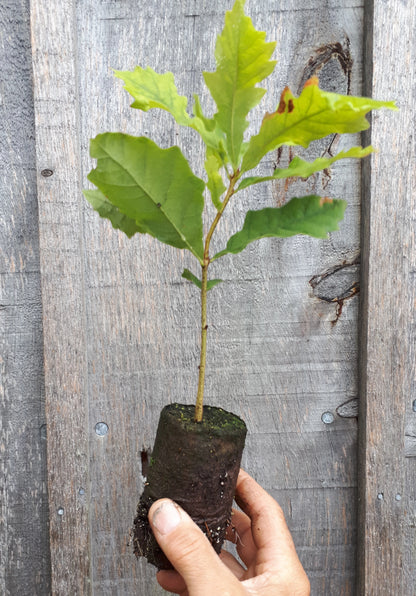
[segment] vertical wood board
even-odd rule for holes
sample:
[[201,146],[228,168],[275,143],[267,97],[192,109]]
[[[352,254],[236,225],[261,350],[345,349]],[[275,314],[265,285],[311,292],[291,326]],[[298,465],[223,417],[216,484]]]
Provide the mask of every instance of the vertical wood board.
[[36,187],[35,172],[34,113],[33,109],[29,8],[27,0],[1,2],[0,8],[0,60],[2,75],[0,79],[0,127],[1,131],[0,152],[0,595],[9,596],[19,594],[23,596],[44,595],[50,593],[50,574],[48,524],[48,502],[46,482],[46,452],[42,344],[42,329]]
[[42,285],[46,405],[48,442],[48,461],[52,579],[52,593],[57,596],[69,594],[89,594],[91,590],[88,511],[89,483],[88,425],[84,288],[83,229],[79,213],[81,197],[80,176],[80,151],[78,134],[77,53],[75,33],[75,2],[35,0],[31,4],[31,15],[37,167],[39,214],[40,258]]
[[[202,176],[203,152],[197,137],[173,123],[167,114],[129,110],[130,99],[109,68],[131,69],[137,64],[174,72],[180,93],[189,96],[195,90],[209,106],[200,71],[214,69],[214,41],[222,26],[225,7],[220,1],[191,0],[178,4],[162,1],[156,12],[146,1],[121,3],[84,1],[70,4],[35,2],[32,7],[37,124],[38,170],[51,169],[54,175],[39,180],[43,299],[45,304],[46,388],[50,426],[49,468],[54,582],[61,587],[78,564],[70,549],[75,548],[82,563],[72,589],[88,594],[89,578],[93,594],[159,594],[152,568],[135,560],[127,543],[135,506],[143,485],[141,458],[151,449],[160,408],[169,401],[193,402],[197,380],[199,303],[195,288],[179,277],[189,257],[146,236],[128,240],[93,213],[79,193],[92,163],[88,156],[88,139],[104,129],[149,135],[163,146],[179,143],[198,175]],[[245,209],[280,204],[291,196],[315,192],[349,199],[349,208],[340,232],[323,242],[307,238],[260,241],[238,256],[225,259],[212,273],[226,281],[210,293],[210,326],[206,402],[231,409],[245,418],[250,430],[243,464],[282,504],[316,594],[354,594],[356,413],[344,415],[345,405],[357,399],[357,298],[346,299],[341,314],[334,299],[358,279],[360,193],[359,164],[347,161],[334,167],[330,176],[317,176],[305,183],[262,185],[247,193],[220,226],[214,249],[224,246],[224,239],[241,225]],[[275,109],[282,88],[289,83],[296,93],[308,77],[319,73],[324,89],[361,94],[362,7],[352,2],[323,4],[316,1],[274,3],[247,1],[247,10],[256,25],[278,42],[276,73],[267,81],[268,99],[254,114],[250,133],[258,128],[263,111]],[[258,170],[270,174],[279,156],[271,155]],[[329,140],[316,144],[314,156],[328,152]],[[332,413],[334,422],[328,426],[321,421],[323,412]],[[333,138],[332,150],[343,150],[343,139]],[[95,424],[105,423],[108,433],[96,434]],[[65,499],[65,515],[58,518],[55,511]],[[58,386],[63,386],[65,399],[59,398]]]
[[408,440],[416,436],[415,347],[416,262],[415,243],[415,149],[413,132],[415,117],[415,73],[416,45],[414,35],[416,28],[416,9],[414,2],[369,3],[367,16],[368,42],[366,60],[366,92],[376,97],[397,100],[400,111],[396,113],[381,113],[373,117],[371,142],[379,148],[379,153],[372,156],[364,175],[364,193],[363,250],[365,256],[362,335],[361,406],[361,423],[359,461],[360,499],[358,589],[362,595],[391,594],[406,596],[414,593],[416,582],[416,534],[415,530],[416,460],[409,451]]

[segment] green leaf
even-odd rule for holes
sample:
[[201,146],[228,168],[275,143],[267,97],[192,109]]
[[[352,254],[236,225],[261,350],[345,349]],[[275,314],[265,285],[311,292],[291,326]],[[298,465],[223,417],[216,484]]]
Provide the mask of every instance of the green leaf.
[[122,231],[130,238],[137,232],[145,233],[145,230],[138,225],[135,220],[130,218],[124,214],[105,197],[98,188],[93,190],[83,190],[83,194],[87,200],[98,213],[101,217],[109,219],[113,227]]
[[203,113],[199,98],[197,94],[193,94],[194,99],[193,112],[196,118],[198,118],[203,124],[207,132],[211,132],[215,130],[216,126],[215,118],[207,118]]
[[182,274],[182,278],[183,278],[193,283],[200,289],[202,289],[202,283],[189,269],[185,268]]
[[220,130],[215,119],[205,117],[203,113],[199,98],[195,93],[194,95],[194,103],[193,108],[194,118],[191,119],[189,126],[198,132],[206,145],[211,151],[215,151],[219,159],[223,164],[228,161],[224,147],[225,139],[224,132]]
[[88,177],[120,212],[136,222],[141,231],[148,233],[163,242],[178,248],[188,248],[202,264],[203,259],[202,220],[204,182],[193,174],[188,163],[178,147],[161,149],[152,141],[144,137],[135,137],[120,133],[104,133],[91,140],[90,150],[91,156],[97,159],[97,168],[92,170]]
[[150,66],[145,69],[138,66],[132,71],[114,71],[116,77],[122,79],[125,83],[124,88],[131,94],[134,99],[131,107],[146,111],[153,108],[158,108],[169,112],[175,119],[178,124],[192,128],[199,133],[206,145],[221,152],[224,135],[218,128],[214,119],[208,119],[203,115],[198,96],[194,95],[194,117],[190,117],[187,111],[187,98],[178,94],[173,74],[169,72],[162,74],[156,73]]
[[224,132],[226,137],[225,148],[231,165],[236,169],[240,161],[244,132],[249,124],[246,117],[250,110],[258,104],[266,91],[261,88],[256,88],[256,84],[260,82],[272,72],[276,62],[269,60],[275,48],[275,43],[265,43],[266,34],[255,29],[250,18],[244,15],[244,8],[245,0],[236,0],[233,9],[226,13],[224,29],[217,39],[215,54],[217,69],[214,73],[204,72],[204,78],[218,109],[215,118],[220,129]]
[[229,253],[237,253],[241,251],[250,243],[256,240],[267,237],[287,237],[299,234],[304,234],[318,238],[325,238],[329,232],[338,229],[338,222],[342,219],[346,206],[346,202],[342,200],[324,198],[314,195],[291,199],[288,203],[279,208],[267,208],[256,211],[248,211],[245,220],[242,230],[233,235],[228,241],[226,249],[216,254],[211,260],[217,259]]
[[[182,274],[182,277],[193,283],[200,289],[202,289],[202,282],[191,272],[187,269],[185,269]],[[207,282],[207,290],[208,291],[224,280],[218,279],[214,279]]]
[[330,167],[333,163],[342,159],[351,158],[362,158],[375,151],[371,145],[365,148],[354,147],[346,151],[342,151],[330,158],[318,158],[311,162],[305,161],[298,156],[294,157],[287,168],[276,168],[272,176],[260,177],[248,177],[242,180],[237,190],[241,190],[254,184],[277,179],[283,179],[293,177],[307,178],[316,172],[324,170]]
[[221,210],[222,204],[220,199],[221,195],[225,192],[226,188],[225,186],[219,170],[222,166],[221,162],[216,154],[208,151],[207,152],[207,158],[205,162],[205,167],[208,177],[208,181],[207,186],[211,194],[212,201],[217,210]]
[[365,98],[341,95],[323,91],[318,87],[318,78],[314,77],[306,83],[299,97],[294,97],[289,88],[284,88],[278,108],[274,113],[265,115],[259,133],[251,138],[242,163],[241,172],[247,171],[257,166],[261,159],[269,152],[283,145],[299,145],[307,148],[312,141],[326,136],[333,133],[352,133],[364,130],[369,127],[369,123],[365,116],[371,110],[381,108],[397,109],[394,102],[386,102]]
[[207,291],[211,290],[214,287],[220,283],[224,282],[222,281],[224,280],[220,279],[216,278],[218,279],[208,280],[207,285]]
[[134,99],[131,107],[147,111],[152,108],[159,108],[168,111],[175,119],[179,124],[189,126],[190,121],[190,117],[187,112],[187,98],[178,94],[173,75],[171,72],[160,74],[156,73],[152,68],[148,67],[144,69],[138,66],[132,71],[114,71],[115,76],[121,79],[125,82],[124,88],[131,94]]

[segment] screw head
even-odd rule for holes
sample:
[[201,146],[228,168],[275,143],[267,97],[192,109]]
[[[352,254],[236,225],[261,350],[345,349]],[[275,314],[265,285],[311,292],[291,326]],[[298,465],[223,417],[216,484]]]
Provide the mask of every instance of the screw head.
[[57,514],[60,516],[63,516],[64,514],[64,509],[63,507],[59,507],[57,510]]
[[328,411],[329,412],[324,412],[321,417],[322,422],[325,424],[331,424],[334,422],[335,418],[332,412]]
[[381,501],[384,499],[384,496],[382,492],[381,492],[377,494],[377,498],[380,502]]
[[46,168],[47,169],[43,169],[41,172],[42,177],[49,177],[53,175],[53,170]]
[[108,433],[109,429],[108,425],[104,422],[98,422],[95,426],[95,431],[98,436],[104,436]]

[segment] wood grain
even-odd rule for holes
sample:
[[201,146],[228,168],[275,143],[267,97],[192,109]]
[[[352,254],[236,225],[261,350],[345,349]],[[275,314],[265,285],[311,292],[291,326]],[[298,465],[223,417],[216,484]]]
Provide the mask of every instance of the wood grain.
[[88,437],[90,432],[87,403],[87,396],[83,243],[83,231],[79,215],[80,199],[80,162],[78,128],[79,99],[77,95],[75,29],[75,2],[61,3],[37,0],[31,3],[32,44],[36,130],[37,177],[39,210],[40,257],[42,281],[46,407],[48,431],[48,460],[51,556],[52,564],[52,593],[57,595],[72,594],[89,594],[91,588],[88,515],[89,491],[89,468]]
[[0,80],[0,113],[1,131],[0,154],[0,592],[3,596],[46,594],[50,593],[50,570],[48,524],[48,502],[46,480],[46,445],[42,344],[42,311],[40,283],[35,163],[34,123],[29,8],[27,0],[3,1],[0,6],[0,61],[2,72]]
[[416,459],[406,457],[406,434],[413,434],[416,413],[411,407],[415,396],[415,306],[416,302],[414,217],[415,211],[415,149],[413,137],[416,45],[414,35],[416,24],[416,8],[414,3],[369,3],[366,25],[367,42],[366,55],[366,93],[387,99],[397,98],[400,113],[381,113],[373,118],[371,141],[380,150],[369,161],[365,172],[363,234],[363,301],[361,375],[361,421],[359,461],[360,494],[358,593],[363,595],[394,594],[406,596],[414,593],[416,581],[415,533]]
[[[127,537],[143,482],[140,453],[151,449],[160,408],[169,401],[193,402],[197,381],[199,303],[195,288],[180,278],[183,268],[191,265],[186,256],[145,236],[128,240],[91,212],[79,191],[92,164],[87,152],[89,138],[106,129],[148,135],[163,146],[179,143],[197,175],[202,175],[203,151],[192,131],[179,129],[166,114],[128,110],[129,98],[109,69],[131,69],[137,64],[174,72],[181,94],[201,93],[203,103],[210,106],[200,72],[212,69],[215,38],[223,23],[224,4],[218,0],[161,1],[156,8],[143,0],[116,2],[37,0],[32,3],[32,22],[44,323],[52,561],[55,594],[160,594],[152,568],[134,559]],[[227,280],[209,294],[209,347],[206,402],[235,411],[247,420],[250,432],[243,465],[283,503],[302,559],[317,594],[354,594],[356,451],[356,419],[337,416],[337,408],[357,396],[357,298],[347,301],[337,321],[337,305],[315,295],[309,281],[315,276],[356,258],[359,249],[360,165],[350,162],[337,164],[329,175],[317,176],[305,183],[261,185],[248,192],[222,222],[212,250],[222,249],[226,236],[240,228],[246,209],[279,204],[295,194],[313,192],[349,199],[349,207],[340,231],[324,242],[306,238],[260,241],[236,257],[227,257],[212,273]],[[340,3],[311,0],[275,2],[248,0],[247,9],[256,25],[278,41],[278,70],[268,81],[269,99],[253,113],[252,132],[258,128],[263,111],[275,109],[281,90],[288,82],[296,92],[306,77],[318,73],[325,89],[360,94],[362,71],[362,7],[353,2]],[[342,140],[336,138],[316,144],[315,155],[343,147]],[[289,152],[266,159],[258,171],[271,174],[276,160],[289,160]],[[93,430],[97,422],[105,422],[109,432],[100,436]],[[343,275],[330,288],[340,294],[345,281]],[[322,421],[324,412],[334,416],[331,425]],[[50,178],[39,175],[44,168],[54,171]],[[62,505],[64,516],[56,515]]]

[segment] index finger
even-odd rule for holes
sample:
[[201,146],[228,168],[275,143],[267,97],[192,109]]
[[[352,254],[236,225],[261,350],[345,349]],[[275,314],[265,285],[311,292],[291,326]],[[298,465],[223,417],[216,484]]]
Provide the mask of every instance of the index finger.
[[293,540],[285,520],[283,511],[276,501],[250,476],[246,472],[241,469],[237,481],[236,493],[235,500],[242,510],[250,517],[253,540],[258,550],[267,549],[268,559],[272,555],[279,557],[286,556],[293,557],[294,554],[297,557]]

